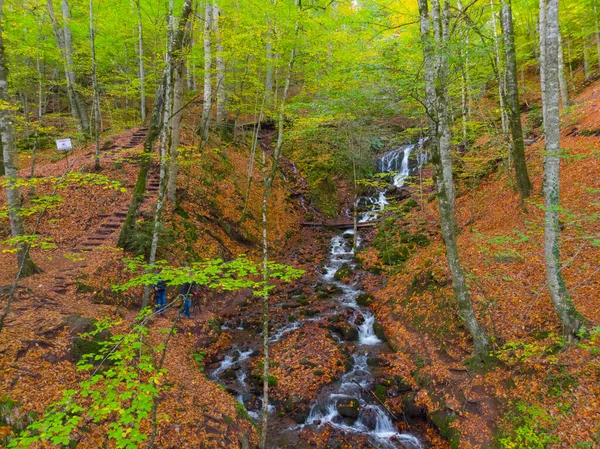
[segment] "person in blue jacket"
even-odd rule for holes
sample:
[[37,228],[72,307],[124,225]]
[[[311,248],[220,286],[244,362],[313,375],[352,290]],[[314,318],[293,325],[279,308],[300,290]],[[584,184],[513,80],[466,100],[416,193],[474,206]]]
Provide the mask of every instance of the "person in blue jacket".
[[197,295],[196,286],[196,282],[188,282],[181,285],[180,291],[180,296],[183,296],[184,298],[183,306],[180,312],[184,314],[187,318],[191,318],[190,310],[191,306],[191,297]]
[[156,303],[155,312],[162,314],[164,311],[166,304],[166,282],[163,280],[159,280],[154,286],[154,292]]

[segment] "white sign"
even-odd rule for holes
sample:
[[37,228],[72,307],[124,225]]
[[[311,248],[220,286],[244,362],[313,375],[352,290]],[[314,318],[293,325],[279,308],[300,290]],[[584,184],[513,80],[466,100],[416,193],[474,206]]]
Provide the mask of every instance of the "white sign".
[[62,139],[56,140],[56,142],[57,150],[62,151],[67,151],[72,149],[72,143],[70,138],[65,138],[67,139]]

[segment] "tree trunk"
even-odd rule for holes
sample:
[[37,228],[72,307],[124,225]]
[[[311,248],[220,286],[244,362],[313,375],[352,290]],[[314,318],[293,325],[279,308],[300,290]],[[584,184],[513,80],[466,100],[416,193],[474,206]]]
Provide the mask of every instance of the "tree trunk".
[[496,65],[496,74],[498,85],[499,105],[500,105],[502,129],[504,141],[509,145],[509,130],[507,113],[505,105],[505,81],[503,76],[502,78],[502,65],[500,55],[500,42],[498,34],[495,9],[494,1],[490,0],[490,5],[492,13],[492,24],[494,36],[494,50]]
[[226,102],[225,69],[225,64],[223,55],[224,53],[219,27],[219,21],[220,11],[218,7],[214,5],[213,14],[213,22],[215,35],[216,51],[216,98],[217,102],[216,121],[217,126],[222,126],[226,115]]
[[204,141],[208,141],[212,103],[212,48],[211,35],[213,16],[213,5],[207,2],[205,5],[204,41],[204,86],[203,105],[202,116],[200,124],[199,133],[201,137]]
[[546,12],[546,65],[545,70],[546,82],[546,114],[545,135],[546,147],[544,167],[545,223],[544,227],[545,237],[545,253],[547,281],[552,301],[564,328],[564,333],[571,338],[577,336],[581,323],[581,317],[573,304],[566,287],[562,271],[562,266],[560,260],[560,227],[559,218],[560,196],[560,163],[561,159],[560,136],[559,81],[559,64],[558,60],[559,40],[558,0],[548,0]]
[[[65,60],[65,64],[67,83],[67,88],[70,92],[75,110],[74,117],[79,119],[81,131],[88,136],[90,132],[90,123],[86,105],[84,99],[77,89],[72,38],[70,23],[71,17],[68,0],[62,0],[63,30],[63,49]],[[53,0],[47,0],[50,2]]]
[[[136,224],[140,206],[144,198],[148,174],[151,164],[151,158],[154,151],[156,141],[159,136],[163,126],[163,118],[165,99],[165,92],[167,76],[166,67],[163,73],[162,80],[157,90],[154,107],[148,126],[148,130],[144,146],[144,151],[140,158],[140,168],[126,217],[118,239],[117,246],[127,250],[131,250],[133,241],[136,231]],[[186,25],[191,12],[191,0],[186,0],[180,18],[173,37],[172,51],[175,56],[180,57],[185,41],[184,37]]]
[[583,37],[583,51],[584,73],[584,79],[587,83],[591,78],[592,73],[591,69],[591,65],[588,52],[589,50],[589,42],[588,36],[584,34]]
[[[14,128],[10,108],[0,106],[0,146],[2,150],[4,167],[6,176],[5,180],[7,203],[11,234],[12,238],[22,238],[25,234],[24,225],[21,217],[18,213],[21,206],[19,191],[17,186],[18,174],[18,155],[14,140]],[[7,58],[3,36],[3,0],[0,0],[0,101],[6,104],[10,102],[8,87],[8,73]],[[29,255],[28,247],[22,243],[17,243],[17,266],[22,276],[27,276],[39,271]]]
[[598,9],[596,5],[594,5],[595,27],[595,35],[597,50],[597,57],[598,67],[600,70],[600,25],[598,15]]
[[138,72],[140,83],[140,110],[142,123],[146,121],[147,109],[146,105],[145,82],[144,53],[143,40],[143,25],[141,11],[140,0],[135,0],[135,3],[137,15],[138,39],[138,63],[139,67]]
[[[160,142],[160,171],[158,195],[153,226],[153,232],[148,264],[151,265],[155,264],[159,240],[159,235],[162,224],[162,212],[166,187],[167,164],[169,140],[173,110],[173,92],[174,58],[173,51],[174,45],[173,41],[175,21],[173,14],[174,4],[174,0],[170,0],[169,7],[169,11],[167,37],[167,50],[165,70],[166,75],[165,88],[165,99]],[[143,309],[148,306],[150,291],[150,286],[145,286],[141,309]],[[187,3],[191,4],[191,0],[187,0]]]
[[539,45],[540,49],[539,54],[539,64],[541,84],[542,108],[543,123],[546,124],[546,105],[547,103],[545,99],[546,93],[546,80],[545,71],[546,65],[545,61],[546,55],[546,20],[545,16],[546,12],[545,7],[545,0],[539,0],[539,22],[538,26],[539,30]]
[[529,198],[532,187],[527,168],[525,157],[523,134],[521,119],[517,74],[517,66],[512,11],[511,0],[502,0],[502,22],[506,60],[506,64],[505,68],[507,109],[512,139],[512,158],[514,166],[517,183],[522,202]]
[[[483,360],[490,350],[490,341],[485,330],[476,318],[459,256],[456,238],[457,229],[454,213],[454,190],[450,152],[450,139],[449,104],[447,84],[448,80],[448,64],[446,52],[449,36],[449,3],[445,2],[442,18],[438,0],[432,0],[432,10],[430,19],[427,0],[418,0],[420,16],[421,38],[424,58],[425,84],[426,98],[425,103],[430,122],[430,142],[432,149],[436,183],[439,202],[442,234],[446,249],[446,255],[452,277],[453,290],[460,314],[474,341],[474,356]],[[431,22],[433,22],[433,40],[431,34]]]
[[263,245],[263,277],[265,292],[263,298],[262,308],[263,328],[263,403],[260,448],[266,449],[268,426],[269,383],[269,371],[270,366],[269,347],[269,296],[267,288],[269,282],[268,261],[267,205],[270,188],[270,181],[267,173],[265,148],[262,148],[262,167],[264,184],[263,186],[262,211]]
[[559,73],[560,91],[563,107],[566,108],[570,106],[570,103],[568,90],[568,86],[565,69],[564,58],[564,51],[563,47],[562,34],[559,34],[559,47],[558,51]]
[[100,171],[100,125],[101,115],[100,102],[99,89],[97,77],[97,64],[96,60],[95,37],[94,12],[93,7],[93,0],[90,0],[89,4],[90,24],[89,23],[90,31],[90,42],[92,62],[92,80],[94,96],[93,97],[93,109],[94,129],[95,151],[95,170]]
[[176,201],[176,195],[178,171],[179,166],[177,157],[180,143],[180,139],[182,112],[184,93],[184,69],[185,65],[183,60],[180,60],[174,68],[173,112],[171,131],[171,137],[169,161],[168,186],[167,187],[167,200],[174,204]]

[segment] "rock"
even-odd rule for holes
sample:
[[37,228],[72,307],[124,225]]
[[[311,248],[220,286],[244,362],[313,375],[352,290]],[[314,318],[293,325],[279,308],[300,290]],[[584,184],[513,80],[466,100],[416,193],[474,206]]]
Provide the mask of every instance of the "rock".
[[[102,343],[110,339],[111,335],[107,329],[89,338],[83,338],[78,336],[73,339],[71,347],[71,356],[74,361],[77,362],[82,359],[83,356],[89,354],[98,354],[103,347]],[[64,325],[72,329],[75,334],[79,335],[94,330],[97,320],[91,318],[87,318],[80,315],[70,315],[63,320]],[[108,364],[108,360],[103,362]]]
[[376,336],[381,340],[387,342],[388,340],[387,336],[383,327],[380,323],[376,322],[373,325],[373,329]]
[[360,421],[368,430],[372,431],[376,429],[379,412],[374,408],[364,408],[360,414]]
[[92,318],[87,318],[80,315],[71,315],[66,317],[63,321],[64,325],[72,329],[74,333],[79,334],[92,331],[95,327],[96,320]]
[[357,328],[355,327],[350,327],[345,331],[344,336],[344,338],[348,341],[357,341],[359,337],[359,333]]
[[344,263],[336,272],[334,275],[334,279],[337,281],[340,281],[351,276],[352,272],[352,270],[348,264]]
[[304,408],[300,408],[295,411],[292,415],[292,417],[297,424],[304,424],[306,421],[308,417],[308,411]]
[[342,399],[337,402],[336,407],[338,412],[342,417],[347,418],[354,420],[358,418],[360,407],[359,403],[356,399],[352,398],[348,398],[346,399]]
[[234,379],[236,376],[235,371],[233,368],[229,368],[225,370],[221,376],[224,379]]
[[371,367],[380,367],[385,365],[386,363],[387,362],[383,359],[378,357],[368,357],[367,360],[367,365]]
[[361,293],[361,294],[357,296],[356,301],[359,306],[363,306],[364,307],[371,305],[373,299],[373,295],[368,293]]
[[416,406],[415,399],[416,393],[410,393],[405,396],[402,401],[402,411],[405,416],[409,419],[422,419],[427,417],[427,411],[424,407]]

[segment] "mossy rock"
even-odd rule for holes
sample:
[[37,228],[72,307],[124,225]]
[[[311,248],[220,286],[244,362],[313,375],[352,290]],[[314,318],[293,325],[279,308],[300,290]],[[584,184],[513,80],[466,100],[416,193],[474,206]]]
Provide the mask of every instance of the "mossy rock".
[[[89,332],[95,329],[96,320],[91,318],[87,318],[80,315],[70,315],[64,319],[63,323],[68,327],[72,329],[78,336],[73,339],[71,349],[71,355],[74,361],[77,362],[86,354],[99,354],[102,347],[103,347],[102,343],[110,340],[111,335],[109,331],[105,330],[95,335],[91,338],[84,338],[78,335]],[[108,361],[103,362],[107,363]]]
[[387,342],[388,338],[383,327],[380,323],[376,322],[373,325],[374,332],[377,337],[381,340]]
[[460,436],[458,432],[455,428],[451,427],[452,422],[456,419],[456,414],[443,411],[439,411],[431,414],[431,420],[438,429],[441,436],[449,442],[452,449],[458,449],[460,444]]
[[344,279],[349,278],[352,274],[352,270],[348,264],[344,263],[336,272],[334,275],[334,279],[337,281],[340,281]]
[[372,294],[368,293],[362,293],[357,296],[356,301],[359,306],[363,306],[364,307],[371,305],[374,298]]
[[416,405],[416,392],[412,392],[405,395],[402,399],[402,409],[403,415],[410,419],[422,419],[427,417],[427,412],[425,408]]
[[298,304],[303,305],[308,305],[309,303],[309,302],[305,294],[302,294],[295,298],[295,299]]
[[378,357],[368,357],[367,360],[367,365],[371,367],[380,367],[385,365],[386,363],[387,362],[383,359]]
[[87,285],[80,281],[76,281],[75,283],[76,289],[76,293],[91,293],[95,290],[93,286],[91,286]]
[[320,292],[316,293],[316,297],[319,299],[329,299],[331,296],[328,292],[324,291],[318,291]]
[[344,333],[344,336],[345,340],[350,341],[357,341],[359,337],[359,333],[357,328],[353,327],[349,327]]
[[360,409],[360,405],[357,399],[351,398],[345,398],[340,400],[339,400],[336,406],[338,412],[342,417],[351,419],[352,420],[356,420],[358,417]]
[[387,398],[386,395],[387,388],[383,385],[377,385],[374,392],[375,396],[382,402],[385,402]]

